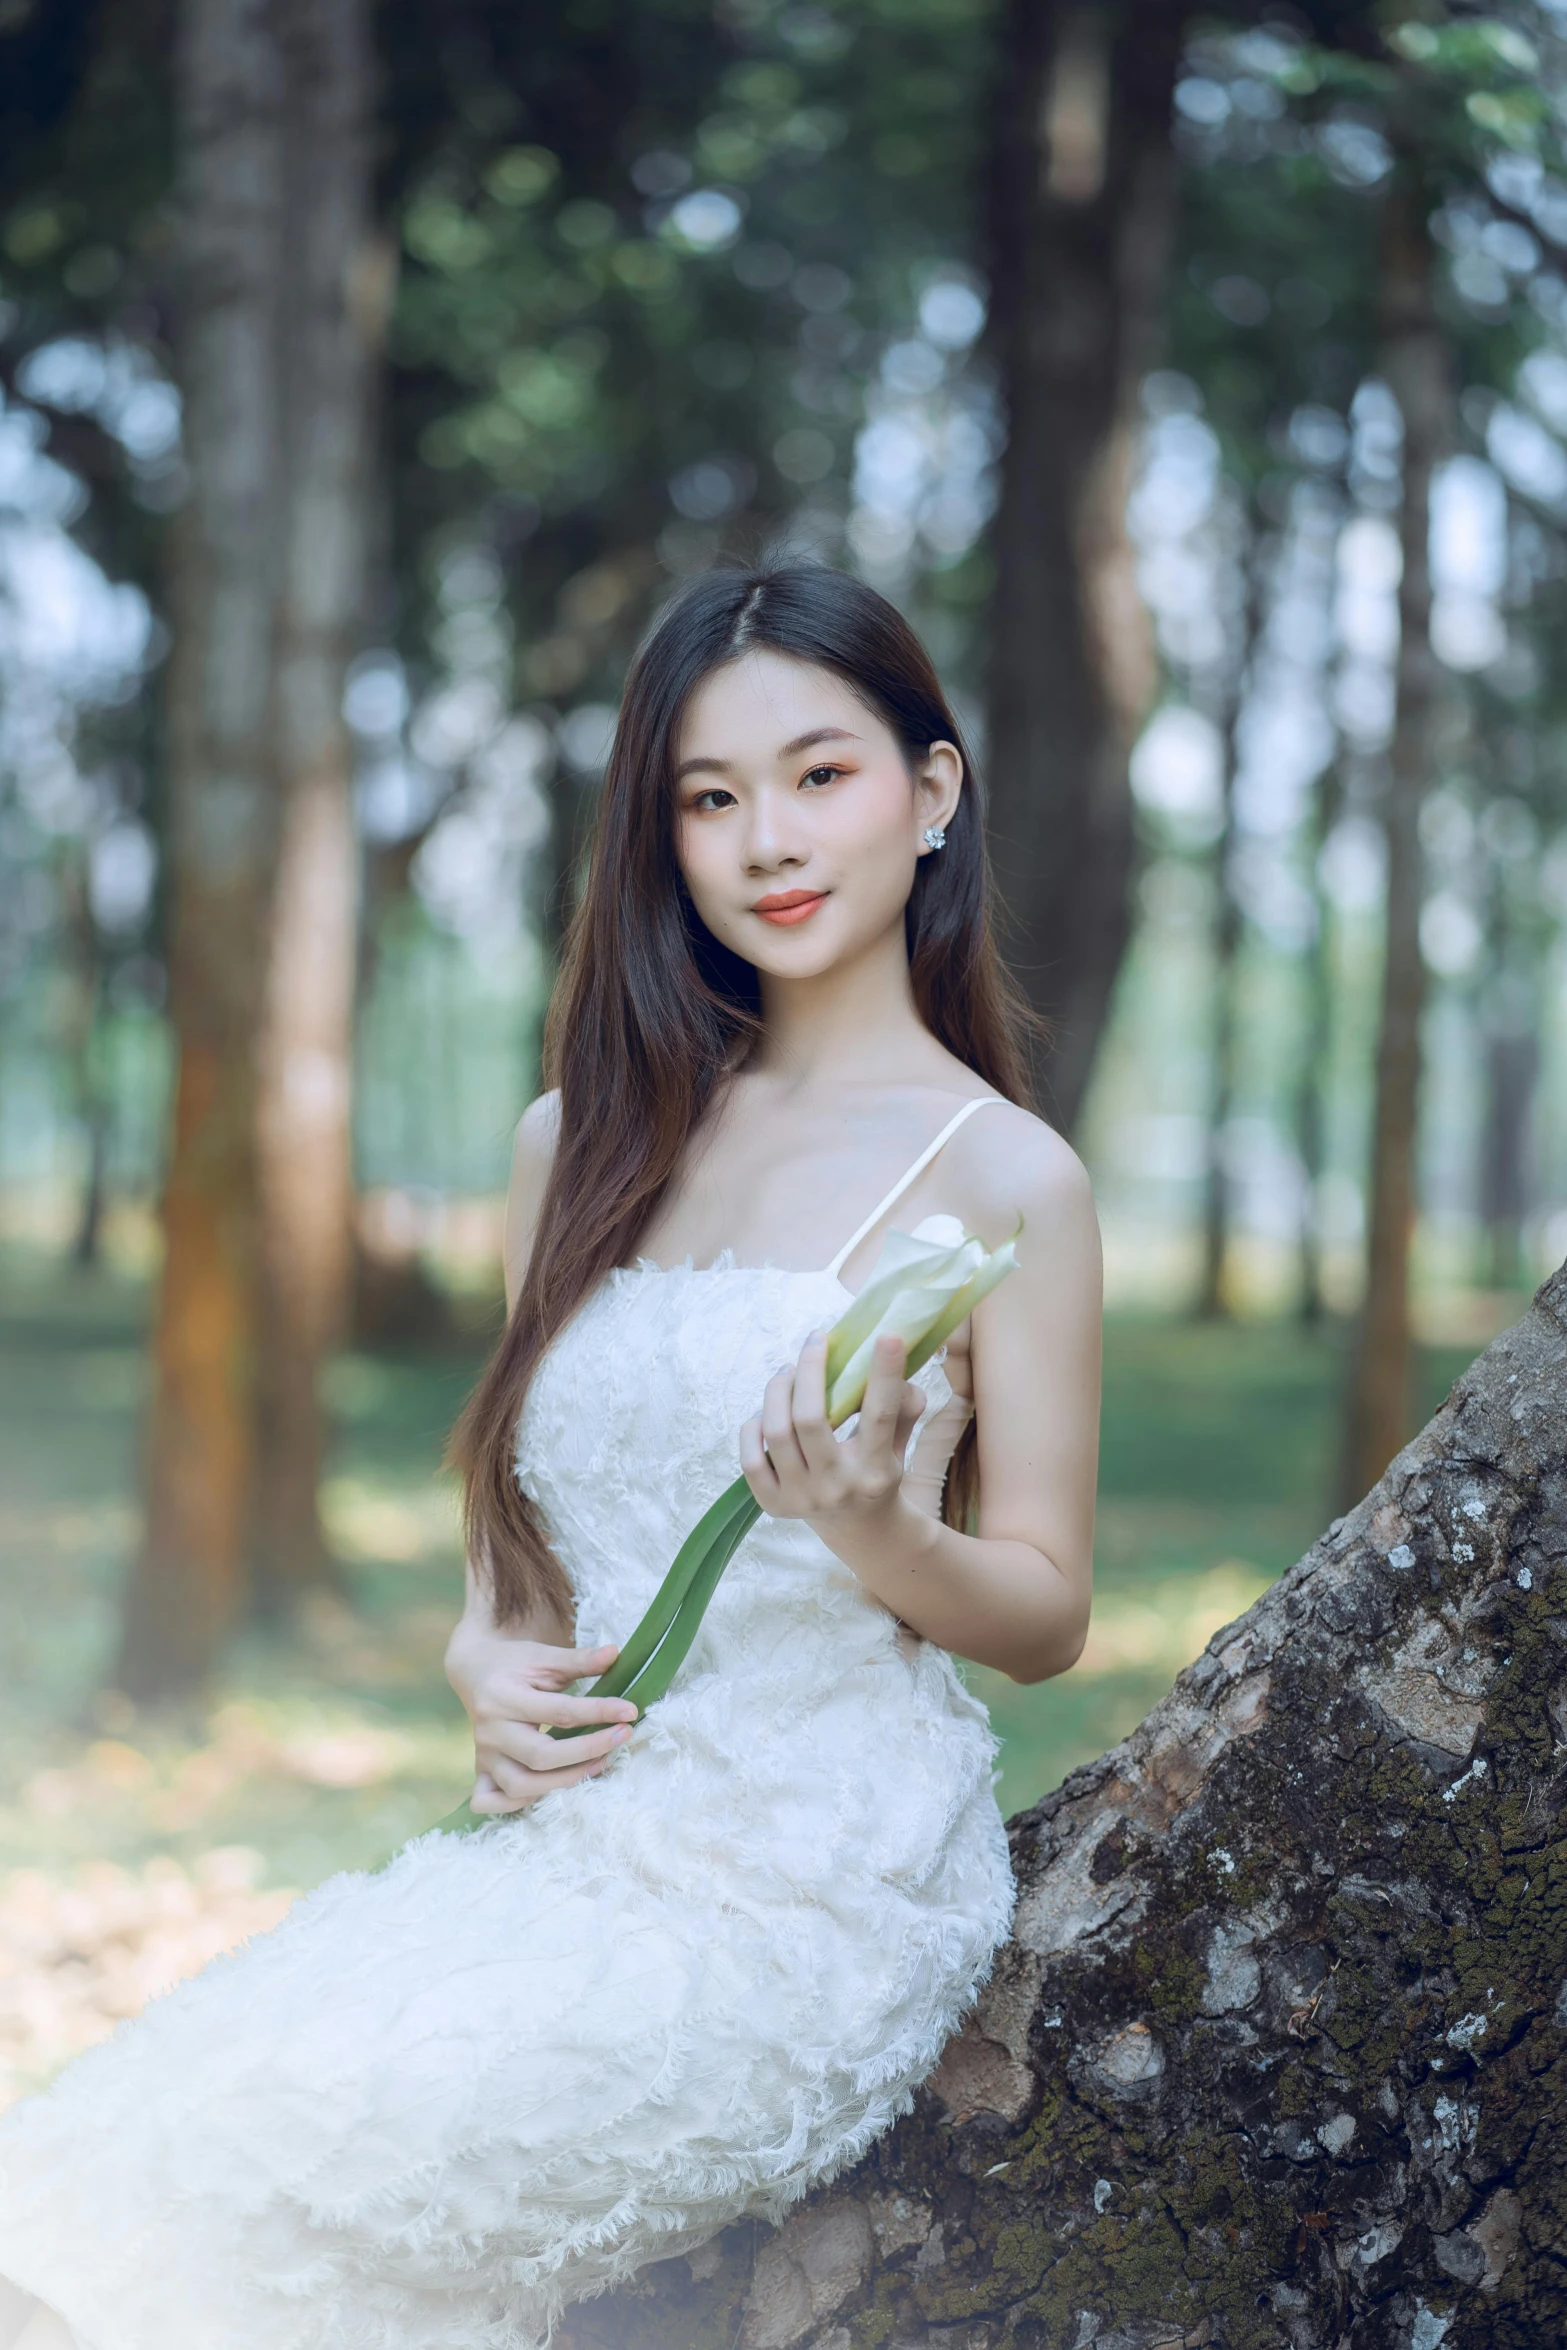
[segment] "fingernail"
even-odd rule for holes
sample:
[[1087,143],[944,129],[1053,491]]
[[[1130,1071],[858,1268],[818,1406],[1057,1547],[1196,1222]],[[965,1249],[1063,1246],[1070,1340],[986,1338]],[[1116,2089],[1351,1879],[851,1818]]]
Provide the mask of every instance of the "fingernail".
[[625,1742],[631,1734],[630,1725],[622,1725],[613,1732],[613,1742],[617,1744]]

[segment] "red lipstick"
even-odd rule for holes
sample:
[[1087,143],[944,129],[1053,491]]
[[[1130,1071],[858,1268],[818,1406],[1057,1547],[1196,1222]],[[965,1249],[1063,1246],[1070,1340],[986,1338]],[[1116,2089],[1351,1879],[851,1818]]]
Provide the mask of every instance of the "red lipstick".
[[755,903],[751,910],[765,920],[780,926],[798,924],[810,916],[824,901],[828,893],[803,890],[794,890],[770,895]]

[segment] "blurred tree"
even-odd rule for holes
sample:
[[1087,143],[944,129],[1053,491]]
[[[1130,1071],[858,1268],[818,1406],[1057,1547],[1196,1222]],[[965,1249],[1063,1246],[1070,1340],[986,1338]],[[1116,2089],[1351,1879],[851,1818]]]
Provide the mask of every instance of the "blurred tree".
[[343,673],[360,594],[365,409],[364,306],[368,69],[359,0],[276,0],[259,10],[235,0],[186,0],[177,71],[184,168],[177,347],[191,488],[174,543],[171,1010],[180,1056],[164,1207],[166,1255],[158,1308],[145,1538],[128,1591],[118,1677],[135,1696],[161,1696],[196,1682],[246,1602],[257,1522],[270,1595],[298,1587],[321,1559],[314,1504],[320,1454],[314,1371],[340,1310],[346,1268],[348,1019],[352,993],[355,868],[341,709]]
[[296,0],[280,14],[289,94],[283,132],[290,199],[279,237],[285,293],[277,326],[283,355],[282,519],[271,716],[280,834],[258,1051],[258,1117],[261,1304],[254,1543],[257,1600],[268,1613],[285,1612],[300,1591],[328,1574],[317,1500],[324,1450],[318,1371],[344,1326],[352,1248],[350,1091],[359,859],[352,800],[353,750],[343,715],[344,677],[362,627],[367,504],[376,480],[370,437],[370,365],[383,340],[393,258],[369,220],[372,71],[365,0]]
[[[1176,143],[1184,168],[1179,268],[1171,283],[1170,358],[1192,378],[1231,475],[1277,521],[1305,483],[1338,500],[1355,436],[1348,427],[1357,389],[1383,367],[1377,236],[1368,232],[1391,184],[1390,120],[1406,122],[1406,151],[1426,169],[1435,311],[1466,392],[1462,424],[1451,415],[1452,445],[1485,446],[1496,399],[1477,387],[1511,383],[1524,353],[1559,311],[1550,273],[1539,273],[1538,227],[1558,221],[1542,156],[1559,134],[1528,82],[1540,52],[1514,23],[1444,19],[1386,27],[1374,10],[1324,7],[1307,10],[1315,42],[1282,21],[1236,33],[1212,22],[1189,37],[1177,97]],[[1338,1025],[1333,1018],[1319,854],[1344,812],[1382,815],[1387,794],[1380,744],[1345,739],[1316,782],[1314,812],[1297,845],[1318,908],[1302,969],[1302,1043],[1293,1092],[1300,1161],[1313,1195],[1322,1170],[1324,1057]],[[1502,1046],[1489,1079],[1502,1117],[1493,1122],[1482,1187],[1517,1204],[1523,1197],[1521,1157],[1533,1054]],[[1512,747],[1492,765],[1518,768],[1522,708],[1544,708],[1527,677],[1540,657],[1518,646],[1494,674],[1475,677],[1470,697],[1496,710],[1494,733]],[[1508,599],[1543,616],[1553,565],[1533,521],[1524,527],[1534,572]],[[1535,992],[1528,982],[1486,988],[1487,1019],[1531,1025]],[[1303,1311],[1312,1312],[1319,1277],[1317,1236],[1309,1203],[1302,1224]],[[1392,468],[1386,481],[1357,480],[1354,501],[1371,516],[1397,508],[1399,486]],[[1220,906],[1215,945],[1221,966],[1241,911]],[[1514,923],[1515,883],[1489,909],[1491,927]],[[1423,792],[1454,763],[1432,743]],[[1418,878],[1416,917],[1431,885]]]
[[1238,635],[1225,684],[1220,826],[1213,853],[1213,882],[1217,911],[1214,927],[1214,970],[1213,1081],[1208,1103],[1202,1261],[1196,1305],[1198,1318],[1216,1320],[1230,1311],[1225,1279],[1232,1219],[1228,1144],[1230,1121],[1236,1097],[1239,1036],[1238,965],[1243,936],[1242,909],[1232,870],[1237,855],[1236,784],[1241,755],[1241,727],[1262,631],[1268,549],[1256,515],[1244,516],[1238,559],[1244,579]]
[[[1319,1203],[1327,1140],[1323,1096],[1334,1035],[1330,908],[1318,855],[1339,814],[1341,781],[1324,671],[1334,634],[1332,545],[1345,505],[1349,404],[1375,360],[1375,216],[1380,158],[1358,150],[1346,157],[1321,132],[1324,45],[1368,36],[1366,9],[1315,7],[1306,22],[1229,25],[1211,18],[1189,32],[1177,86],[1174,141],[1182,172],[1174,265],[1168,285],[1167,355],[1218,441],[1248,549],[1267,541],[1274,565],[1309,542],[1325,547],[1306,580],[1283,581],[1263,595],[1252,561],[1247,593],[1172,615],[1177,637],[1221,623],[1224,644],[1174,669],[1227,735],[1222,839],[1213,846],[1214,1077],[1207,1098],[1202,1257],[1194,1304],[1201,1314],[1218,1304],[1236,1206],[1232,1119],[1258,1113],[1258,1069],[1279,1063],[1276,1010],[1259,1054],[1256,981],[1286,942],[1279,907],[1297,906],[1286,951],[1300,971],[1299,1045],[1280,1077],[1277,1106],[1301,1164],[1301,1309],[1310,1319],[1320,1307]],[[1323,648],[1312,698],[1324,768],[1301,778],[1302,823],[1278,832],[1287,760],[1257,760],[1255,728],[1280,693],[1277,655],[1256,662],[1257,641],[1271,628],[1302,653],[1314,636]],[[1238,691],[1231,680],[1237,661],[1252,671]]]
[[1424,157],[1400,142],[1384,207],[1381,254],[1383,321],[1382,371],[1402,414],[1398,665],[1394,724],[1383,813],[1387,850],[1385,939],[1370,1175],[1366,1286],[1346,1392],[1340,1503],[1346,1508],[1380,1475],[1409,1432],[1410,1392],[1409,1252],[1415,1213],[1415,1145],[1421,1057],[1420,1026],[1426,979],[1419,932],[1424,880],[1419,811],[1435,770],[1443,675],[1430,642],[1431,595],[1430,548],[1432,477],[1457,440],[1456,385],[1451,343],[1436,311],[1430,220],[1434,196]]
[[1459,443],[1458,356],[1438,299],[1436,227],[1438,197],[1497,181],[1497,146],[1532,152],[1549,135],[1536,47],[1512,26],[1459,20],[1436,26],[1412,21],[1391,28],[1377,87],[1393,156],[1380,247],[1382,371],[1402,414],[1399,631],[1395,720],[1383,810],[1388,859],[1383,979],[1375,1081],[1365,1296],[1355,1329],[1342,1432],[1339,1498],[1345,1507],[1386,1465],[1410,1431],[1409,1253],[1415,1213],[1415,1148],[1421,1067],[1420,1017],[1427,984],[1420,923],[1425,882],[1420,809],[1435,779],[1443,672],[1432,645],[1431,492],[1436,467]]
[[[983,510],[958,544],[950,518],[924,515],[942,480],[923,481],[908,439],[891,454],[908,471],[909,529],[899,551],[857,526],[857,432],[887,404],[917,428],[961,374],[984,309],[972,293],[926,337],[920,307],[934,280],[971,281],[991,13],[986,0],[915,0],[895,11],[861,0],[827,11],[658,0],[611,18],[594,6],[535,16],[485,0],[457,9],[390,8],[384,15],[404,267],[393,333],[392,439],[404,533],[398,549],[404,640],[422,668],[438,655],[440,554],[477,539],[502,563],[518,645],[517,691],[552,713],[611,696],[652,602],[676,579],[713,558],[787,551],[861,561],[916,606],[926,600],[966,640],[985,579],[973,549]],[[894,348],[896,387],[879,379]]]
[[[114,583],[130,582],[156,611],[168,453],[177,436],[174,400],[162,380],[157,285],[168,156],[166,73],[167,13],[163,0],[64,0],[50,9],[15,7],[0,20],[0,383],[15,422],[36,435],[80,543]],[[8,810],[11,891],[0,888],[0,994],[8,995],[30,966],[58,957],[69,998],[57,1033],[83,1146],[74,1258],[95,1263],[109,1200],[117,1128],[106,1033],[127,1004],[145,1019],[162,976],[148,948],[157,921],[152,888],[160,780],[158,696],[146,693],[95,707],[86,696],[73,712],[61,742],[83,780],[75,818],[31,869],[15,852],[19,810]],[[53,880],[57,925],[35,930],[31,956],[20,945],[16,885],[45,879]],[[0,776],[0,795],[17,790],[16,772]]]
[[990,254],[992,330],[1008,428],[993,535],[996,570],[990,657],[990,830],[1010,926],[1006,947],[1035,1007],[1056,1033],[1040,1078],[1053,1115],[1069,1130],[1077,1117],[1128,935],[1134,837],[1126,761],[1155,686],[1152,648],[1124,531],[1139,384],[1159,340],[1176,174],[1168,133],[1185,13],[1165,0],[1132,0],[1116,10],[1056,0],[1013,0],[999,44]]
[[80,848],[71,859],[61,882],[70,973],[69,1005],[64,1017],[66,1057],[71,1071],[77,1111],[87,1140],[86,1167],[72,1255],[77,1264],[86,1268],[98,1263],[101,1245],[109,1132],[109,1110],[98,1064],[97,1041],[105,968],[102,937],[91,908],[88,859]]
[[255,1044],[266,976],[268,911],[278,829],[270,727],[274,621],[281,518],[283,385],[277,319],[281,288],[278,230],[288,201],[283,125],[287,83],[276,13],[234,0],[188,0],[181,13],[176,87],[183,174],[176,349],[183,394],[190,494],[179,519],[173,576],[174,646],[170,681],[171,867],[170,1011],[180,1051],[173,1128],[163,1203],[166,1252],[156,1318],[145,1532],[127,1594],[117,1679],[135,1696],[162,1696],[197,1681],[244,1604],[255,1459],[254,1398],[257,1346]]
[[1307,838],[1313,920],[1305,958],[1305,1022],[1294,1092],[1294,1127],[1301,1164],[1300,1268],[1296,1311],[1305,1328],[1318,1328],[1326,1313],[1323,1279],[1322,1193],[1327,1161],[1325,1091],[1333,1047],[1333,906],[1322,879],[1322,856],[1342,809],[1341,763],[1335,757],[1318,779]]

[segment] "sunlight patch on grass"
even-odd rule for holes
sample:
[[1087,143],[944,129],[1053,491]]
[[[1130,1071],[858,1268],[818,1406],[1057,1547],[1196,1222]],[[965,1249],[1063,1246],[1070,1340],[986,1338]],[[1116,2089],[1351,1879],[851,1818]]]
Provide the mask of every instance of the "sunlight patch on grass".
[[1201,1573],[1166,1578],[1135,1595],[1116,1591],[1095,1599],[1087,1642],[1072,1674],[1088,1679],[1131,1671],[1174,1675],[1200,1653],[1217,1631],[1250,1607],[1272,1580],[1265,1572],[1242,1560],[1224,1560]]
[[322,1518],[330,1544],[338,1556],[352,1563],[422,1564],[461,1553],[461,1534],[456,1493],[450,1485],[430,1478],[404,1490],[344,1474],[325,1480],[321,1495]]
[[335,1791],[367,1789],[402,1780],[460,1779],[467,1766],[470,1742],[468,1728],[427,1723],[408,1728],[371,1721],[346,1707],[276,1706],[238,1700],[217,1707],[202,1738],[183,1740],[165,1733],[140,1743],[118,1738],[93,1740],[73,1761],[34,1772],[18,1790],[17,1811],[37,1822],[61,1822],[85,1814],[96,1820],[111,1842],[117,1824],[173,1835],[207,1827],[233,1798],[271,1780],[280,1791],[291,1783]]
[[21,1502],[0,1503],[0,1551],[43,1548],[74,1558],[105,1552],[124,1552],[136,1541],[140,1526],[140,1509],[129,1501],[107,1500],[89,1504],[71,1503],[60,1506]]

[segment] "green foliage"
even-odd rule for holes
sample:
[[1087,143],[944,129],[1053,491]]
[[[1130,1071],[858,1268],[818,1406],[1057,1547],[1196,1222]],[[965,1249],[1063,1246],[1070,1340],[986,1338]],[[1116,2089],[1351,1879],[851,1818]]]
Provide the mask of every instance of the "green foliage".
[[847,499],[855,436],[883,346],[910,326],[922,275],[940,261],[974,264],[991,10],[951,0],[887,7],[852,0],[834,11],[755,6],[716,15],[681,5],[648,5],[622,15],[610,53],[592,12],[472,10],[464,45],[445,39],[417,8],[386,11],[392,118],[401,131],[392,192],[405,260],[393,334],[393,411],[409,650],[418,647],[420,550],[451,532],[479,530],[507,553],[527,689],[548,696],[613,688],[654,579],[726,547],[756,553],[803,499],[834,531]]

